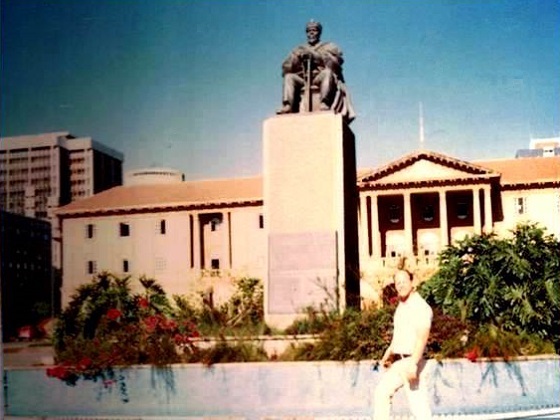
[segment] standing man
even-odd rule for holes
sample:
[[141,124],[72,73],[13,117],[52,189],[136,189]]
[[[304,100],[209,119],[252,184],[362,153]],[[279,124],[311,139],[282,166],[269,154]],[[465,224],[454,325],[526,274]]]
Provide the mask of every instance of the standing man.
[[428,420],[432,418],[426,386],[426,374],[424,370],[426,362],[423,356],[430,332],[433,313],[431,308],[417,292],[413,286],[413,276],[409,271],[399,270],[395,275],[394,280],[399,300],[394,316],[394,328],[392,341],[382,357],[381,364],[387,368],[375,391],[374,398],[374,420],[386,420],[390,419],[391,403],[391,398],[398,389],[404,386],[407,396],[410,410],[417,420]]
[[[355,114],[350,102],[346,89],[342,72],[343,59],[341,50],[333,42],[321,42],[322,27],[321,23],[311,20],[306,26],[307,43],[300,45],[293,49],[282,64],[283,88],[282,106],[277,112],[278,114],[297,113],[303,89],[307,81],[319,88],[320,98],[320,110],[332,110],[343,115],[349,122],[355,118]],[[304,80],[310,75],[310,81]]]

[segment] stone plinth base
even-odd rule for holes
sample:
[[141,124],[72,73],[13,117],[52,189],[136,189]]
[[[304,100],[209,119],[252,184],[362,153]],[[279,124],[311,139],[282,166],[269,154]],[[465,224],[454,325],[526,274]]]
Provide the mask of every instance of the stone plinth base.
[[318,307],[322,305],[342,309],[349,304],[359,303],[359,281],[357,233],[357,198],[354,136],[340,115],[328,111],[303,114],[278,115],[264,122],[264,190],[265,224],[268,231],[268,272],[265,284],[265,318],[272,326],[283,327],[309,306]]

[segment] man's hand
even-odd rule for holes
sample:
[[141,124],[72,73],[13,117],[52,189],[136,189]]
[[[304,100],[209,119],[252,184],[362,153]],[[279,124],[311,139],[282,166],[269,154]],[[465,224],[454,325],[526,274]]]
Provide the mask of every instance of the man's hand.
[[302,48],[298,50],[298,57],[303,60],[308,58],[312,59],[313,62],[320,62],[321,60],[321,55],[316,52],[315,50],[308,48]]
[[413,382],[417,380],[418,378],[418,367],[411,359],[410,362],[407,367],[405,373],[407,378],[409,382]]
[[392,357],[392,353],[388,352],[385,352],[380,362],[381,365],[385,368],[387,368],[391,366],[393,361]]

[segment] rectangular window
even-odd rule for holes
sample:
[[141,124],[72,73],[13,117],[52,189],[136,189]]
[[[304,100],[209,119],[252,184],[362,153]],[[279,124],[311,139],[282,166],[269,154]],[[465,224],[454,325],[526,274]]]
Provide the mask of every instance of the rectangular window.
[[400,206],[396,205],[391,205],[389,208],[389,219],[390,223],[395,224],[399,223],[401,221],[402,215],[402,211]]
[[122,237],[126,237],[130,236],[130,225],[127,223],[120,223],[120,236]]
[[211,268],[216,270],[220,268],[220,264],[219,259],[212,259],[211,262]]
[[161,273],[166,271],[167,266],[166,261],[164,258],[158,257],[156,258],[155,259],[155,268],[156,272]]
[[264,227],[264,217],[261,213],[259,216],[259,229],[263,229]]
[[515,211],[517,215],[522,215],[526,214],[527,210],[527,208],[526,197],[516,197],[515,200]]
[[129,271],[129,261],[126,259],[124,259],[123,262],[123,271],[124,273],[128,273]]
[[469,205],[467,202],[461,201],[456,203],[456,214],[458,219],[462,220],[466,219],[469,215]]
[[161,220],[159,225],[159,230],[160,234],[165,235],[166,233],[166,220]]
[[97,266],[96,261],[93,261],[91,260],[87,262],[87,273],[90,274],[95,274],[97,271]]
[[86,227],[86,237],[89,239],[93,238],[95,235],[95,225],[91,224],[88,224]]

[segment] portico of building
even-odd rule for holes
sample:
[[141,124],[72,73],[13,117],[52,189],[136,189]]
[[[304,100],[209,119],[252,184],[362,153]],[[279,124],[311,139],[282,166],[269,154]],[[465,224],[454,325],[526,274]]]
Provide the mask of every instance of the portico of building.
[[429,153],[409,156],[407,161],[362,178],[358,186],[360,193],[360,266],[363,277],[384,282],[384,278],[392,273],[402,257],[406,257],[407,267],[416,271],[433,271],[436,267],[438,253],[448,245],[469,235],[492,232],[495,221],[501,219],[501,208],[499,196],[499,175],[463,162]]

